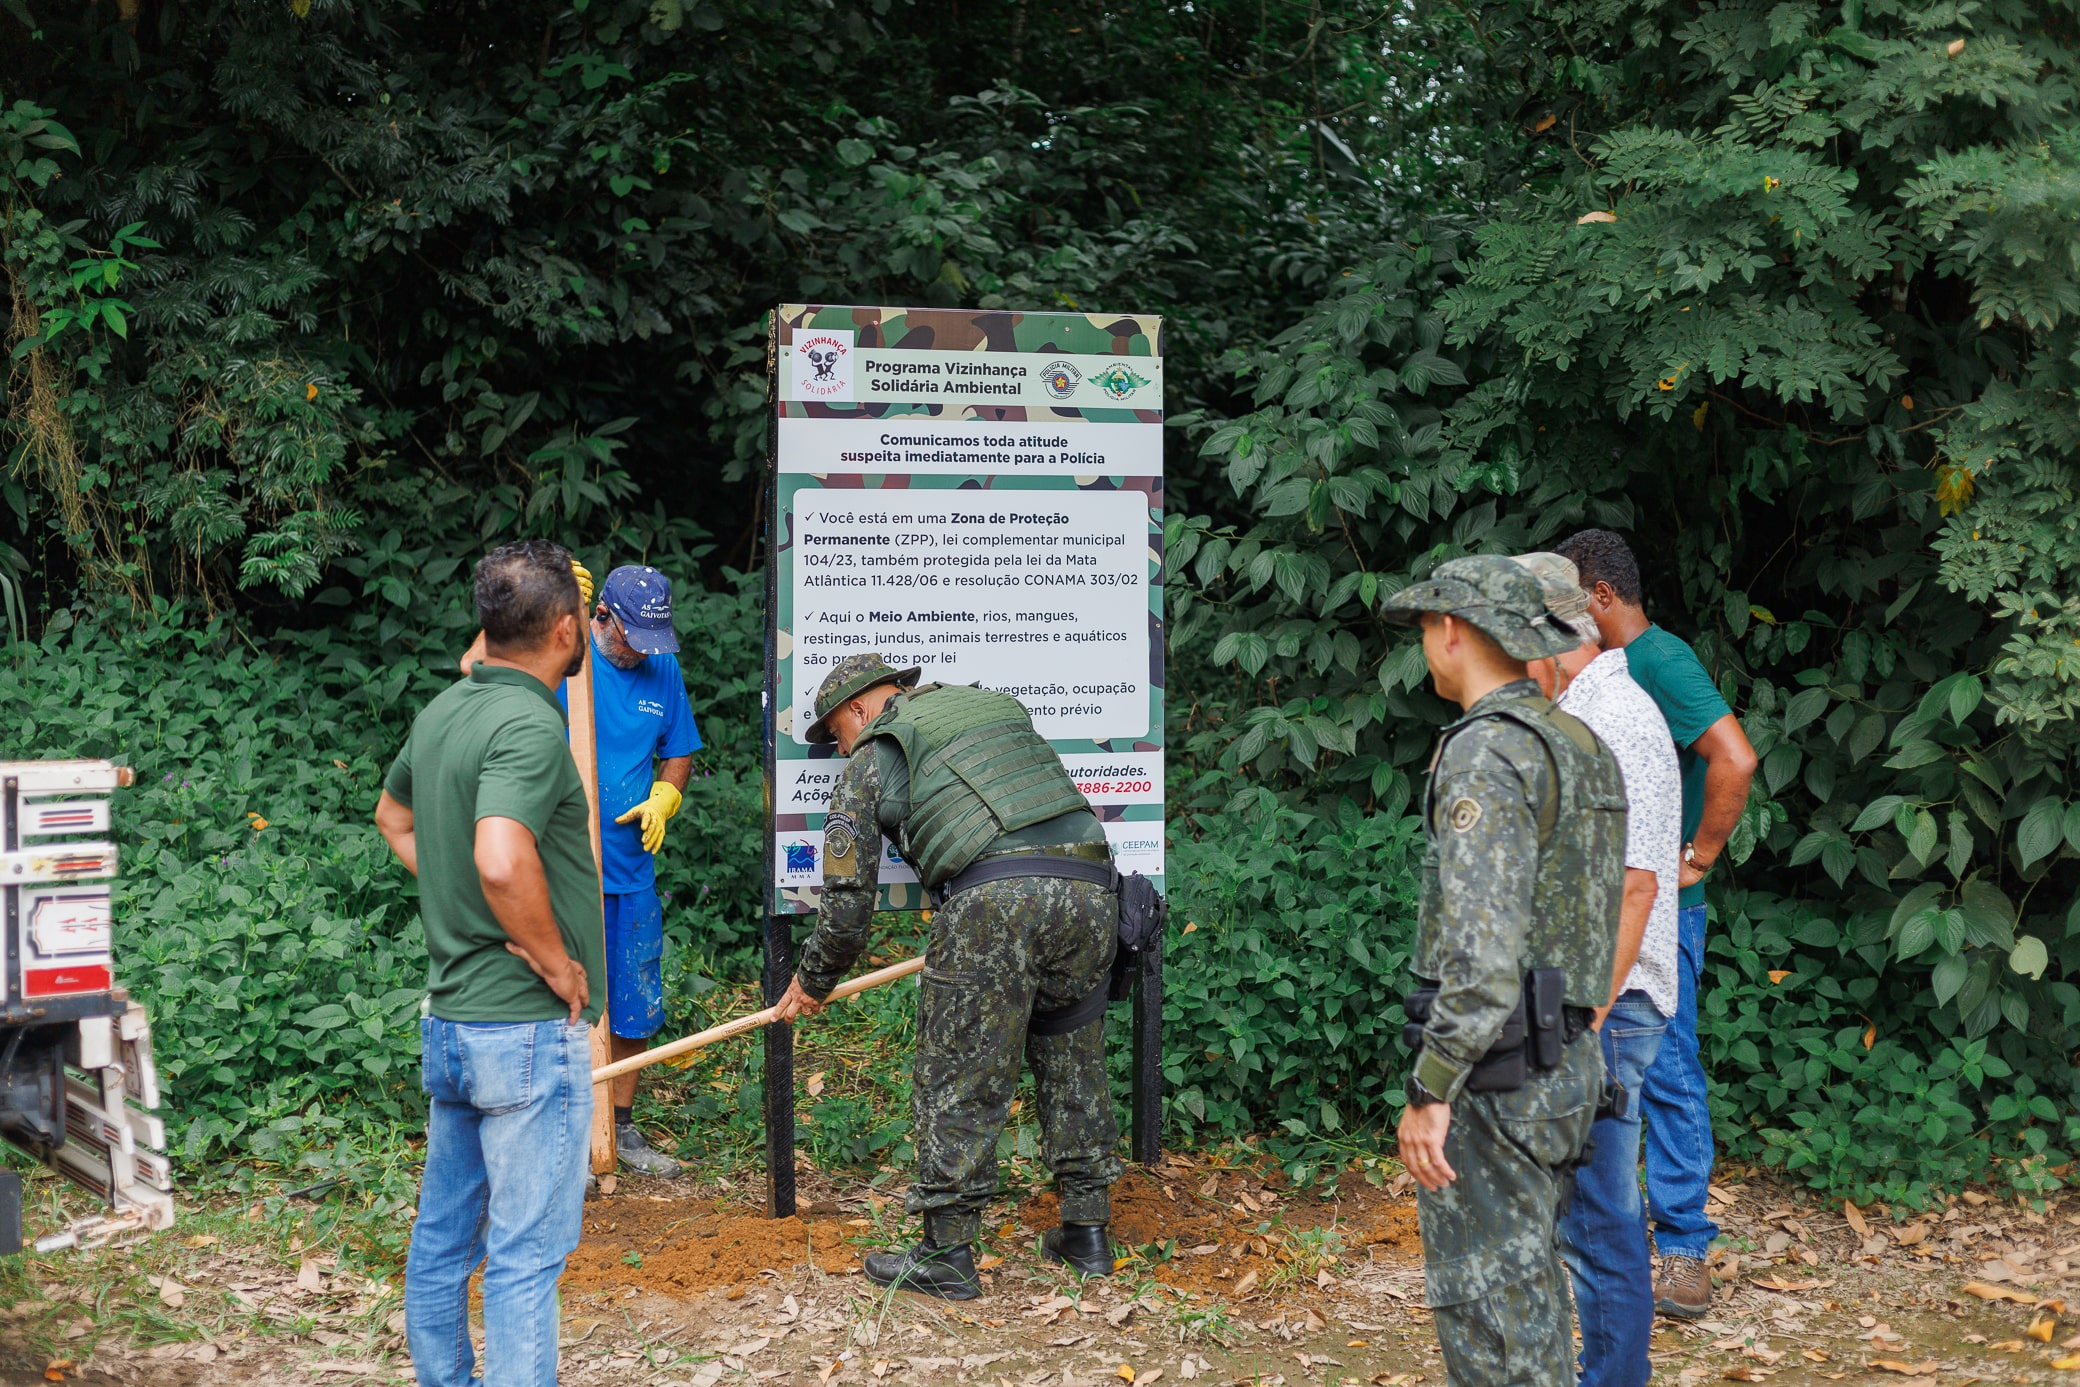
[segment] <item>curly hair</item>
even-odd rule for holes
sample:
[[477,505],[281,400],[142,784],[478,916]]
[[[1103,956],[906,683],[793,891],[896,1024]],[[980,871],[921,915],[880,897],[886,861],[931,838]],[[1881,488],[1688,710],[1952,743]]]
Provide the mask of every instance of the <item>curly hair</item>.
[[1583,590],[1590,590],[1599,582],[1608,584],[1620,600],[1633,607],[1643,606],[1643,594],[1639,568],[1633,552],[1620,536],[1608,529],[1590,529],[1576,533],[1554,547],[1552,551],[1575,563]]

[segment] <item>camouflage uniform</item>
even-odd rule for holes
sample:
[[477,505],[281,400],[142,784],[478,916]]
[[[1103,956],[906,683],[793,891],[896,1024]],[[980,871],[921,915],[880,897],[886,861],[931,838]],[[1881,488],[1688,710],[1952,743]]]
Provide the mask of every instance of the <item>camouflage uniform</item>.
[[[924,1216],[927,1241],[940,1246],[971,1243],[979,1236],[981,1215],[997,1188],[996,1145],[1018,1082],[1021,1053],[1034,1072],[1044,1160],[1057,1179],[1064,1223],[1108,1223],[1110,1187],[1124,1168],[1116,1155],[1117,1121],[1105,1069],[1102,1019],[1060,1036],[1027,1035],[1027,1021],[1034,1009],[1066,1006],[1089,995],[1107,976],[1117,941],[1118,897],[1100,885],[1055,877],[993,881],[957,893],[933,915],[926,967],[920,981],[919,1035],[913,1070],[913,1110],[919,1171],[906,1200],[910,1211]],[[824,884],[816,927],[803,946],[796,977],[807,994],[822,999],[844,977],[866,945],[876,901],[883,835],[900,833],[911,810],[909,766],[897,741],[874,733],[909,700],[931,698],[930,689],[900,695],[863,735],[834,791],[825,823]],[[1108,862],[1109,850],[1097,817],[1087,809],[995,838],[977,860],[1004,852],[1057,854]],[[818,698],[820,712],[843,700]]]
[[[1503,1092],[1471,1091],[1464,1085],[1517,1003],[1527,970],[1555,965],[1566,969],[1566,1005],[1590,1009],[1606,1002],[1623,878],[1624,789],[1614,759],[1586,728],[1551,706],[1528,677],[1486,693],[1444,734],[1433,764],[1425,814],[1428,843],[1413,971],[1439,988],[1412,1077],[1423,1089],[1452,1106],[1444,1153],[1458,1178],[1438,1192],[1417,1191],[1428,1296],[1454,1387],[1512,1384],[1571,1387],[1576,1375],[1567,1275],[1557,1253],[1556,1225],[1587,1144],[1604,1077],[1601,1048],[1578,1037],[1550,1071],[1532,1067],[1523,1087]],[[1536,579],[1509,560],[1484,556],[1442,564],[1433,579],[1396,595],[1389,609],[1402,621],[1425,610],[1452,614],[1482,629],[1516,659],[1541,658],[1577,643],[1547,618]]]

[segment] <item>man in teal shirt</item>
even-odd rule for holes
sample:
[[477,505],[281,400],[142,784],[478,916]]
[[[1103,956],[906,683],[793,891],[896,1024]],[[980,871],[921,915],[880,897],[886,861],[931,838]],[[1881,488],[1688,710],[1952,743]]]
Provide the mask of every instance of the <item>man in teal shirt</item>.
[[1662,1268],[1655,1287],[1656,1309],[1665,1314],[1698,1319],[1710,1309],[1711,1283],[1706,1255],[1719,1230],[1704,1209],[1715,1152],[1696,1027],[1706,921],[1703,883],[1740,818],[1758,761],[1747,737],[1690,645],[1647,619],[1637,560],[1623,539],[1609,530],[1593,529],[1573,535],[1554,550],[1576,565],[1605,649],[1623,648],[1632,677],[1658,704],[1678,748],[1682,788],[1682,856],[1680,865],[1678,1008],[1641,1088],[1641,1105],[1647,1124],[1646,1155],[1647,1196]]
[[[568,551],[542,540],[494,549],[476,568],[475,601],[485,635],[484,657],[418,715],[376,807],[376,824],[402,864],[417,876],[429,961],[428,1008],[422,1016],[422,1085],[429,1098],[425,1167],[406,1269],[406,1336],[420,1387],[465,1387],[474,1380],[512,1387],[555,1387],[557,1366],[557,1280],[579,1239],[592,1110],[590,1023],[598,1018],[605,970],[599,876],[591,852],[588,800],[573,763],[553,688],[581,667],[586,636]],[[468,1300],[470,1273],[483,1262],[485,1376],[475,1380]]]

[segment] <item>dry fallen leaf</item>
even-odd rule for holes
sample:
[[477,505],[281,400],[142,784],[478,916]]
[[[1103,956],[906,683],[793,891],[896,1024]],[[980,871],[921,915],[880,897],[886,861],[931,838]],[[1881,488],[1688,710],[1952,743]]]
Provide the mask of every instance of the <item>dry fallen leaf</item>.
[[1533,133],[1543,133],[1554,126],[1557,122],[1557,115],[1551,112],[1547,112],[1538,119],[1533,128]]
[[2052,1361],[2050,1365],[2053,1369],[2068,1370],[2080,1369],[2080,1354],[2073,1354]]
[[1614,223],[1617,219],[1614,214],[1608,211],[1600,210],[1587,213],[1577,219],[1577,226],[1581,225],[1605,223]]
[[1758,1278],[1751,1283],[1765,1289],[1786,1293],[1807,1291],[1821,1288],[1832,1282],[1824,1282],[1816,1279],[1790,1280],[1780,1275]]
[[2019,1338],[1992,1342],[1988,1346],[1989,1350],[2011,1353],[2020,1353],[2025,1347],[2024,1341]]
[[1930,1231],[1929,1225],[1922,1223],[1914,1223],[1898,1230],[1893,1237],[1899,1247],[1914,1246],[1927,1238]]
[[1002,1264],[1004,1259],[1000,1256],[993,1254],[985,1256],[978,1261],[977,1266],[979,1270],[988,1270]]
[[1895,1359],[1877,1359],[1870,1362],[1867,1366],[1872,1369],[1896,1373],[1907,1376],[1925,1376],[1935,1372],[1937,1365],[1933,1359],[1917,1364],[1909,1364]]
[[1976,1207],[1982,1206],[1990,1202],[1990,1197],[1980,1192],[1967,1190],[1962,1193],[1962,1197],[1967,1204]]
[[69,1359],[58,1359],[49,1361],[43,1375],[46,1380],[55,1382],[64,1380],[68,1371],[74,1368],[74,1361]]
[[1744,1365],[1740,1365],[1727,1369],[1723,1374],[1723,1380],[1727,1381],[1757,1383],[1765,1381],[1770,1375],[1771,1370]]
[[1968,1282],[1963,1288],[1965,1292],[1983,1300],[1996,1301],[2010,1301],[2027,1305],[2035,1305],[2035,1297],[2022,1292],[1981,1281]]
[[805,1087],[807,1094],[811,1097],[821,1096],[825,1086],[825,1071],[818,1071],[806,1079]]
[[169,1277],[158,1280],[158,1297],[169,1309],[181,1309],[185,1302],[185,1289],[174,1278]]
[[1783,980],[1791,975],[1790,970],[1768,970],[1768,977],[1773,985],[1781,984]]
[[613,1195],[618,1188],[618,1176],[608,1175],[600,1178],[598,1187],[601,1195]]
[[1245,1297],[1254,1289],[1258,1282],[1258,1273],[1253,1270],[1248,1272],[1238,1281],[1233,1289],[1234,1296],[1238,1299]]
[[298,1289],[313,1293],[319,1292],[322,1288],[322,1273],[315,1260],[305,1259],[301,1264],[295,1283]]
[[1966,40],[1961,37],[1950,42],[1946,48],[1947,55],[1954,58],[1960,55],[1966,47]]
[[1116,1369],[1116,1376],[1130,1384],[1136,1382],[1136,1375],[1134,1370],[1130,1365],[1122,1364]]
[[1861,1213],[1852,1202],[1844,1201],[1843,1214],[1852,1229],[1854,1229],[1860,1239],[1867,1240],[1871,1238],[1871,1228]]
[[2054,1335],[2056,1324],[2055,1316],[2040,1313],[2028,1326],[2025,1332],[2029,1337],[2048,1344]]
[[1369,1346],[1369,1341],[1362,1339],[1355,1339],[1347,1342],[1347,1348],[1360,1348]]
[[1821,1350],[1811,1348],[1801,1349],[1801,1356],[1810,1361],[1818,1363],[1830,1361],[1830,1355]]
[[1158,1368],[1139,1375],[1137,1381],[1141,1387],[1149,1387],[1164,1376],[1164,1369]]

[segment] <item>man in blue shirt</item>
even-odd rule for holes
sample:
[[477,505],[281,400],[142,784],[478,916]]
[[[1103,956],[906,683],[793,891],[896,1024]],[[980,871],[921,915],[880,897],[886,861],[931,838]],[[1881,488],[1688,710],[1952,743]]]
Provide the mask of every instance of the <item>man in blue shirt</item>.
[[[594,713],[601,822],[610,1052],[616,1061],[645,1052],[664,1020],[662,988],[662,907],[656,888],[654,859],[690,774],[693,753],[702,747],[677,657],[669,580],[655,568],[629,564],[612,570],[601,590],[592,625]],[[652,1148],[631,1118],[637,1074],[626,1074],[611,1083],[617,1150],[622,1163],[642,1174],[676,1175],[679,1163]]]
[[[663,1024],[661,903],[655,885],[654,859],[690,775],[692,754],[702,746],[677,658],[678,642],[672,627],[670,581],[655,567],[628,565],[613,570],[599,594],[592,621],[594,717],[599,797],[610,1055],[616,1061],[642,1053]],[[679,1163],[652,1148],[631,1118],[637,1076],[631,1072],[612,1081],[616,1145],[621,1163],[638,1172],[666,1177],[677,1174]],[[591,600],[592,575],[572,561],[583,599]],[[484,655],[482,633],[462,660],[464,673]],[[565,690],[559,685],[555,697],[567,709]]]

